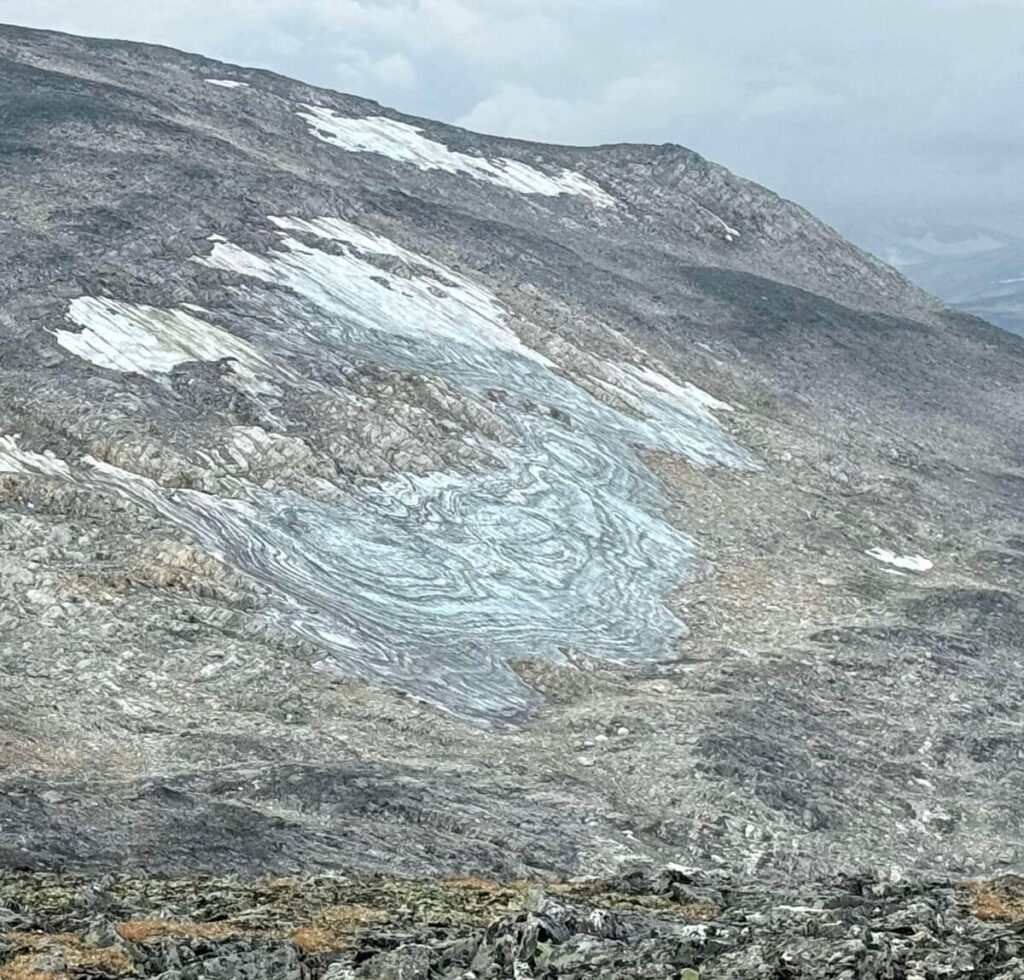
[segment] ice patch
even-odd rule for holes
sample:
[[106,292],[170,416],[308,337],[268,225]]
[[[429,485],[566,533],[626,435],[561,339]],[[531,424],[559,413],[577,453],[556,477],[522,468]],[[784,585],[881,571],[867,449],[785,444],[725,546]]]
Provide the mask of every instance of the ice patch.
[[[696,547],[687,535],[661,518],[660,484],[634,451],[638,445],[676,452],[701,465],[752,466],[752,458],[732,441],[712,414],[728,405],[649,366],[582,359],[629,410],[620,411],[590,392],[596,377],[574,376],[519,340],[499,299],[481,284],[371,231],[334,219],[277,218],[279,247],[258,255],[226,241],[195,262],[244,275],[236,299],[253,324],[287,324],[260,334],[261,347],[243,351],[265,365],[360,360],[445,380],[486,405],[486,392],[499,388],[510,396],[503,420],[515,439],[486,446],[500,464],[479,472],[398,473],[380,483],[348,489],[339,503],[324,503],[291,491],[222,478],[222,496],[165,487],[94,460],[73,477],[162,514],[206,550],[264,584],[276,623],[322,649],[326,665],[399,688],[470,718],[519,719],[539,700],[509,665],[524,655],[560,659],[570,649],[624,663],[671,657],[686,629],[663,598],[697,568]],[[146,364],[155,343],[167,362],[197,353],[199,337],[245,343],[187,314],[99,301],[74,306],[93,338],[67,337],[103,363],[124,363],[126,334],[141,330],[145,342],[129,362]],[[232,431],[238,474],[262,447],[263,433],[249,428]]]
[[208,84],[228,89],[247,88],[249,87],[248,83],[226,79],[206,78],[205,80]]
[[17,436],[0,436],[0,473],[29,474],[54,477],[68,478],[71,474],[68,465],[51,453],[41,454],[21,449],[17,442]]
[[454,174],[465,174],[520,193],[554,197],[563,194],[585,197],[599,208],[615,207],[615,199],[596,183],[578,172],[565,169],[553,176],[521,162],[506,158],[491,160],[455,151],[423,135],[423,131],[415,126],[384,117],[344,117],[325,107],[303,105],[304,111],[297,114],[308,123],[313,135],[325,142],[349,151],[378,153],[400,162],[411,164],[422,170],[440,170]]
[[892,565],[898,568],[914,571],[922,572],[930,570],[933,566],[933,562],[921,556],[901,556],[887,549],[876,547],[864,552],[869,556],[881,562]]
[[169,373],[177,365],[191,361],[216,361],[228,358],[250,371],[269,371],[270,365],[250,344],[188,313],[120,302],[102,298],[80,297],[71,302],[65,318],[83,329],[79,332],[60,330],[54,332],[58,344],[70,352],[100,367],[121,372],[131,372],[152,376]]
[[[589,379],[622,400],[640,419],[629,418],[597,400],[577,384],[556,372],[556,366],[545,356],[523,343],[508,326],[505,309],[490,291],[440,263],[406,249],[386,237],[335,218],[306,219],[270,217],[282,233],[280,248],[259,256],[231,243],[217,243],[209,256],[195,258],[196,262],[288,288],[316,307],[309,344],[321,348],[328,337],[349,352],[418,372],[434,371],[471,390],[504,389],[560,408],[622,437],[630,442],[679,452],[695,462],[750,466],[754,461],[727,438],[711,412],[730,411],[731,407],[691,384],[679,384],[651,368],[600,361],[606,377]],[[325,239],[343,247],[329,252],[302,243],[288,233]],[[368,259],[372,255],[401,261],[406,274],[391,273]],[[386,337],[403,337],[414,345],[404,359],[400,347]]]
[[[307,247],[288,235],[281,240],[285,251],[258,256],[230,243],[217,243],[208,257],[198,259],[202,264],[286,286],[349,323],[368,329],[406,336],[411,339],[433,339],[515,353],[549,366],[549,360],[525,345],[505,326],[502,308],[487,290],[430,260],[410,252],[387,239],[338,219],[306,220],[275,217],[269,219],[281,230],[313,235],[349,246],[342,256]],[[385,256],[436,274],[408,278],[388,272],[361,256],[365,255]]]

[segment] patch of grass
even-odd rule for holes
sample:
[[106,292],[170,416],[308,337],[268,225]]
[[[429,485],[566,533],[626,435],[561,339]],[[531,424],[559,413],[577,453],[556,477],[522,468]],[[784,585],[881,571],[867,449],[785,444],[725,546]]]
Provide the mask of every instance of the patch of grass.
[[689,921],[707,921],[718,915],[720,911],[719,907],[710,901],[698,901],[674,906],[675,914]]
[[101,947],[90,947],[82,945],[67,947],[63,952],[64,959],[68,966],[77,969],[87,969],[91,971],[100,971],[118,976],[131,973],[133,969],[133,961],[127,952],[121,946]]
[[37,955],[31,953],[16,956],[0,966],[0,980],[67,980],[67,975],[44,970],[40,970],[36,968]]
[[282,930],[278,927],[250,928],[227,922],[202,922],[162,919],[138,919],[122,922],[116,928],[119,935],[128,942],[142,943],[165,936],[190,939],[219,940],[242,935],[290,941],[307,954],[323,953],[349,946],[354,938],[370,923],[384,921],[387,917],[385,912],[364,905],[350,904],[325,906],[317,911],[311,920]]
[[145,942],[151,939],[167,936],[188,938],[221,939],[238,934],[239,930],[235,927],[223,922],[197,922],[155,919],[138,919],[119,923],[116,927],[118,934],[124,939],[131,942]]
[[997,921],[1024,922],[1024,881],[1011,880],[987,881],[974,879],[962,882],[961,887],[969,893],[972,901],[971,914],[982,920]]
[[300,950],[307,954],[315,954],[328,952],[342,947],[344,943],[338,940],[330,930],[322,926],[308,924],[294,928],[291,932],[289,938]]
[[28,950],[37,951],[58,948],[66,944],[79,942],[73,933],[40,933],[7,932],[4,937],[6,941],[14,945],[20,950]]
[[330,906],[321,909],[312,922],[300,925],[291,930],[288,938],[305,953],[320,953],[350,946],[353,938],[361,932],[369,923],[384,921],[388,917],[383,911],[363,905],[354,904]]
[[443,879],[443,884],[459,889],[476,890],[493,893],[502,890],[504,886],[495,881],[474,876],[469,875],[467,876],[453,876]]
[[386,913],[381,910],[372,908],[364,905],[346,905],[328,906],[320,911],[317,916],[317,920],[337,931],[353,931],[362,927],[368,923],[383,921],[386,917]]
[[[33,960],[40,951],[58,953],[68,967],[75,969],[86,969],[118,976],[130,973],[133,968],[133,962],[126,950],[119,946],[101,947],[86,943],[73,933],[23,933],[13,932],[6,934],[5,939],[19,950],[20,955],[0,968],[0,980],[9,980],[3,969],[19,960],[18,969],[24,969],[29,959]],[[50,971],[35,971],[45,975]]]

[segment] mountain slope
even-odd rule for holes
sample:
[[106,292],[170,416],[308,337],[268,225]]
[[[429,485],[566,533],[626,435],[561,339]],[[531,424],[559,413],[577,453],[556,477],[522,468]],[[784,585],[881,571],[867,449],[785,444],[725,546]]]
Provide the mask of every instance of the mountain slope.
[[671,861],[797,881],[853,867],[977,873],[1019,860],[1021,808],[1010,777],[1021,757],[1021,510],[1024,341],[942,305],[797,207],[678,146],[551,147],[482,137],[272,75],[159,48],[0,28],[0,358],[0,636],[5,692],[0,857],[11,868],[270,874],[341,868],[409,875],[485,873],[508,877],[612,873],[624,860]]

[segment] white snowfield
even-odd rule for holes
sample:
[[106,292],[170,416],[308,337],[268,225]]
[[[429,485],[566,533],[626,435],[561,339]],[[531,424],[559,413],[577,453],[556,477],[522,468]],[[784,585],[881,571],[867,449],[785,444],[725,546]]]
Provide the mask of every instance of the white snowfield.
[[204,80],[209,84],[220,87],[230,89],[245,88],[249,87],[248,83],[226,79],[208,78]]
[[690,382],[681,385],[648,367],[640,367],[629,364],[625,364],[620,367],[642,385],[662,394],[662,401],[666,395],[673,397],[681,404],[689,402],[709,411],[734,412],[733,406],[716,398]]
[[524,163],[506,158],[492,160],[451,150],[442,144],[430,139],[417,127],[385,117],[344,117],[325,107],[305,105],[298,115],[307,122],[313,135],[325,142],[348,151],[377,153],[399,162],[411,164],[422,170],[441,170],[454,174],[464,174],[521,193],[554,197],[563,194],[585,197],[599,208],[615,207],[615,199],[596,183],[578,172],[562,169],[558,175],[552,176]]
[[[503,310],[489,292],[455,272],[408,251],[389,240],[339,219],[302,220],[297,218],[273,217],[269,219],[283,232],[297,232],[345,243],[354,249],[339,256],[312,249],[286,234],[281,240],[283,251],[258,256],[231,243],[216,243],[209,257],[196,260],[203,264],[285,286],[364,328],[419,339],[442,339],[458,344],[512,352],[549,366],[548,360],[525,345],[505,326]],[[387,272],[360,256],[381,254],[435,272],[451,285],[444,287],[431,277],[406,278]]]
[[881,562],[906,570],[922,572],[930,570],[933,566],[933,562],[921,556],[904,556],[898,555],[892,551],[879,547],[875,547],[864,552],[869,556]]

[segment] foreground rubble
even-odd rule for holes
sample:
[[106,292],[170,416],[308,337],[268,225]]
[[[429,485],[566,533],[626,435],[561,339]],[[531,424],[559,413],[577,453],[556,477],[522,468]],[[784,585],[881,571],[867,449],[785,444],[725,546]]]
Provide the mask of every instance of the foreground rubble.
[[232,878],[97,878],[13,873],[0,880],[0,979],[5,980],[158,976],[168,980],[241,977],[407,980],[491,978],[671,978],[677,980],[724,978],[930,978],[971,976],[1005,980],[1024,976],[1024,879],[902,881],[865,876],[841,877],[792,890],[711,872],[672,868],[656,873],[640,868],[606,880],[502,883],[476,878],[413,881],[380,877],[273,878],[247,882]]

